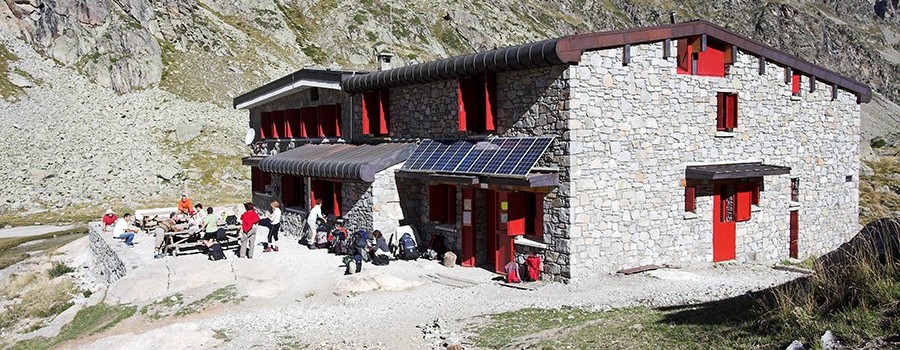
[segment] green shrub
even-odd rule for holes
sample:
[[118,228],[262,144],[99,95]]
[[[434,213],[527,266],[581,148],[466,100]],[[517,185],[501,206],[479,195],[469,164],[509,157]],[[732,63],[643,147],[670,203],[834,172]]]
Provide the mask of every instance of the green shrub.
[[61,262],[54,262],[52,268],[47,272],[51,279],[73,272],[74,272],[74,269],[65,264]]

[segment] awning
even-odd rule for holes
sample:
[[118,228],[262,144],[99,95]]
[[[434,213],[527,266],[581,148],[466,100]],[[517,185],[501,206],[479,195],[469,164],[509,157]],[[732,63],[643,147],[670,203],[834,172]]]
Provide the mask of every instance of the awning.
[[252,157],[248,157],[242,158],[242,165],[249,166],[259,166],[260,161],[266,157],[254,156],[250,156]]
[[739,179],[765,176],[770,175],[779,175],[790,174],[791,167],[769,165],[758,162],[753,162],[751,163],[715,164],[711,165],[687,166],[685,172],[686,178],[690,179],[711,180]]
[[355,180],[369,182],[373,182],[375,174],[390,167],[406,160],[416,147],[414,143],[383,143],[378,145],[320,144],[307,144],[266,158],[259,162],[259,166],[262,171],[271,173],[341,180]]

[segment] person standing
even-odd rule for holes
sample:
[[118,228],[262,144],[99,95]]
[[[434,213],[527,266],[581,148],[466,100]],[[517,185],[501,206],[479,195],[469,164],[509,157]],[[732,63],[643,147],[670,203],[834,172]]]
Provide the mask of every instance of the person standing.
[[[280,207],[280,203],[278,201],[274,201],[270,204],[273,209],[272,212],[267,216],[270,220],[270,231],[267,238],[268,244],[272,246],[274,238],[274,242],[278,242],[278,234],[280,229],[280,225],[282,218],[282,211]],[[277,251],[277,247],[272,248]]]
[[115,224],[117,220],[117,216],[115,214],[111,209],[107,209],[104,216],[102,218],[102,226],[103,224],[102,231],[106,231]]
[[307,220],[309,231],[307,234],[307,243],[310,249],[314,249],[315,245],[315,237],[317,230],[318,225],[317,220],[320,219],[325,219],[322,213],[322,209],[321,207],[322,203],[322,199],[316,199],[315,204],[310,210]]
[[202,239],[208,247],[216,238],[217,233],[219,228],[218,225],[218,216],[214,214],[214,211],[212,207],[208,207],[206,210],[206,214],[203,218],[203,222],[199,225],[204,229]]
[[255,243],[255,237],[260,219],[252,203],[244,203],[245,212],[241,216],[242,231],[239,237],[239,246],[238,257],[241,258],[245,256],[248,258],[252,259],[253,251]]

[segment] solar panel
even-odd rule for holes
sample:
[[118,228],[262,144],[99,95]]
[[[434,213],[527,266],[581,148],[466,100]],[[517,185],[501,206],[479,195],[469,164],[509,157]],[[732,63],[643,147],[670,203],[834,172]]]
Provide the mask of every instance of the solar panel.
[[533,168],[553,139],[552,137],[516,137],[514,138],[492,138],[478,141],[472,140],[425,140],[420,143],[404,165],[403,170],[442,172],[448,173],[520,176],[525,176]]

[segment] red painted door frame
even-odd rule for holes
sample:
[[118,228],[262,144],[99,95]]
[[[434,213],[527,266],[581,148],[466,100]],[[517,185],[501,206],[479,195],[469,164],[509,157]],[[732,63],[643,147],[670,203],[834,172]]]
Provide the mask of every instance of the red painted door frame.
[[[465,219],[461,223],[462,238],[461,236],[462,250],[461,265],[465,267],[472,267],[476,266],[475,249],[475,239],[474,228],[475,224],[474,205],[474,190],[471,188],[462,188],[462,200],[459,204],[459,209],[464,219],[467,213],[469,212],[470,222],[466,223]],[[464,204],[467,200],[470,204],[470,207],[467,211]]]
[[[714,184],[713,209],[713,262],[718,262],[731,260],[735,259],[736,253],[736,225],[734,211],[736,199],[735,188],[733,184]],[[732,214],[730,218],[727,218],[723,206],[725,198],[722,195],[726,193],[732,197]]]
[[798,245],[799,237],[799,212],[795,210],[790,212],[790,227],[789,256],[792,258],[798,258],[799,254],[799,249]]

